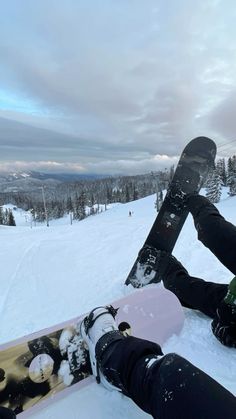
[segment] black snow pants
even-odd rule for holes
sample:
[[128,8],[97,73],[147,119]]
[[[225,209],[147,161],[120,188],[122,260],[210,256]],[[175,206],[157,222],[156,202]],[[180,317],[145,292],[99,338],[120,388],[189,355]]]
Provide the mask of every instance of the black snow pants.
[[[156,419],[236,419],[236,398],[228,391],[213,379],[188,361],[174,353],[163,355],[160,345],[134,337],[128,337],[112,343],[104,353],[101,362],[101,370],[107,379],[127,395],[142,409]],[[236,275],[236,228],[222,218],[217,209],[204,198],[199,196],[190,199],[189,207],[193,215],[199,238],[218,258],[227,267]],[[213,318],[217,307],[226,294],[228,285],[210,283],[197,278],[190,277],[187,272],[177,260],[173,266],[173,271],[167,275],[165,285],[175,293],[186,306],[197,308]],[[172,289],[175,285],[177,290]]]
[[0,407],[0,419],[16,419],[16,416],[14,412],[9,409],[8,409],[4,407]]
[[154,343],[134,337],[128,337],[124,339],[114,342],[103,355],[101,370],[108,380],[117,386],[120,386],[124,393],[128,396],[142,409],[156,419],[221,419],[225,418],[230,419],[235,419],[236,409],[236,398],[228,391],[213,379],[185,359],[173,353],[163,356],[160,346]]
[[[188,204],[189,209],[193,217],[195,226],[198,233],[198,238],[222,263],[226,267],[236,276],[236,227],[222,217],[216,207],[212,204],[203,196],[197,195],[189,197]],[[173,261],[171,268],[166,276],[163,280],[164,286],[177,295],[183,306],[199,310],[210,317],[214,318],[216,311],[227,292],[227,284],[219,284],[205,281],[202,279],[190,276],[185,268],[177,260],[175,265]]]

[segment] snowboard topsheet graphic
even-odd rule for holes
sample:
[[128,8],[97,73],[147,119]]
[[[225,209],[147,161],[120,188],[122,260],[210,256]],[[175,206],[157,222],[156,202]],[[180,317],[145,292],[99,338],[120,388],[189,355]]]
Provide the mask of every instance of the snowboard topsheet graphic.
[[[0,405],[11,408],[21,417],[32,414],[38,405],[42,406],[50,402],[58,395],[64,395],[71,389],[78,389],[92,381],[89,356],[79,332],[80,321],[86,316],[82,316],[52,327],[0,346]],[[116,319],[118,324],[123,321],[128,322],[131,326],[132,335],[157,342],[161,345],[172,335],[180,332],[184,319],[182,308],[174,294],[167,290],[155,286],[139,290],[112,303],[114,307],[119,309]]]

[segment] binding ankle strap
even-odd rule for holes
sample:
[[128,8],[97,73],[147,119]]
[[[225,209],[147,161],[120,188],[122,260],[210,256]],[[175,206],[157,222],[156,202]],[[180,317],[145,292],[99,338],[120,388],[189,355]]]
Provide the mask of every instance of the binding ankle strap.
[[[111,314],[114,319],[116,315],[119,309],[120,308],[115,309],[113,306],[109,305],[110,306],[104,306],[106,307],[101,306],[94,308],[84,320],[84,325],[85,333],[88,334],[88,330],[92,327],[97,319],[101,316],[108,313]],[[102,308],[105,310],[96,316],[94,316],[94,314],[95,310],[100,309],[98,308]]]

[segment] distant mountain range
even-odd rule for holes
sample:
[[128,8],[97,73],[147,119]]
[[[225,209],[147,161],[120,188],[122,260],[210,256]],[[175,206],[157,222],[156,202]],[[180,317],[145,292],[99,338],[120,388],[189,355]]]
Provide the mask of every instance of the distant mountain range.
[[49,188],[54,188],[57,184],[66,182],[83,181],[88,180],[101,179],[107,177],[107,175],[87,174],[61,173],[56,174],[52,173],[45,173],[34,171],[29,171],[25,172],[12,172],[6,173],[0,172],[0,193],[27,191],[44,185]]
[[34,171],[28,171],[26,172],[12,172],[6,173],[0,172],[0,179],[2,179],[6,181],[12,181],[16,180],[29,178],[42,180],[53,179],[61,181],[67,181],[92,179],[96,179],[103,178],[108,176],[110,175],[87,174],[64,173],[45,173]]

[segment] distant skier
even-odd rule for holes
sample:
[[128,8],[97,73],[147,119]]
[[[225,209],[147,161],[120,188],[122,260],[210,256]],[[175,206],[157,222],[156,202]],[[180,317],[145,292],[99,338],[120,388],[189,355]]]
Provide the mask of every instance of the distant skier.
[[[221,343],[227,346],[236,348],[236,277],[231,281],[229,285],[211,282],[207,282],[202,279],[190,276],[187,271],[179,261],[172,254],[152,248],[152,254],[156,254],[149,262],[153,271],[157,272],[151,282],[159,282],[162,280],[165,287],[174,293],[179,299],[182,305],[186,307],[199,310],[213,319],[211,326],[214,334]],[[195,226],[198,232],[198,238],[235,276],[236,274],[236,227],[222,217],[216,207],[208,201],[208,199],[199,195],[190,195],[185,198],[184,203],[191,213],[194,219]],[[147,251],[144,246],[140,253]]]
[[114,318],[117,311],[111,306],[95,308],[83,321],[81,327],[82,336],[88,345],[93,373],[99,382],[111,390],[117,390],[129,397],[142,409],[156,419],[220,419],[224,418],[235,419],[236,405],[236,399],[232,394],[213,379],[188,361],[175,353],[164,355],[160,346],[156,343],[130,336],[125,336],[119,331]]

